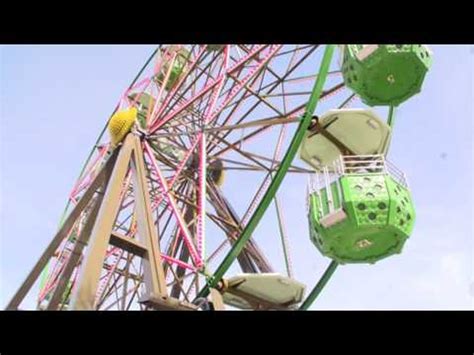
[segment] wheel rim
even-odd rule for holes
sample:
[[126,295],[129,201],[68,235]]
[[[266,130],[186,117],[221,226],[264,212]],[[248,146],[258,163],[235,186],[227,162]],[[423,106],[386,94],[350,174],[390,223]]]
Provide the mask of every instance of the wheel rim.
[[[145,92],[152,96],[158,104],[146,110],[143,148],[148,174],[149,189],[162,252],[168,287],[171,296],[191,302],[219,264],[232,242],[237,239],[258,205],[280,163],[305,109],[318,68],[322,50],[319,46],[241,45],[227,45],[216,51],[207,51],[205,46],[184,46],[188,54],[182,73],[174,77],[175,82],[170,85],[172,64],[179,54],[163,47],[158,50],[135,84],[123,94],[119,104],[120,109],[138,105]],[[136,297],[140,290],[140,259],[109,245],[97,296],[97,309],[137,309]],[[281,237],[251,238],[231,270],[256,273],[276,271],[293,276],[289,246],[282,203],[275,195],[276,212],[274,217]],[[108,156],[108,136],[100,139],[93,156],[71,193],[70,201],[77,201]],[[330,107],[347,107],[355,96],[345,90],[342,78],[336,69],[326,83],[321,99],[325,99]],[[133,192],[125,188],[115,229],[128,236],[134,236],[133,205]],[[41,302],[54,287],[61,269],[68,257],[67,250],[74,239],[70,238],[58,250],[58,255],[40,295]],[[304,176],[312,171],[296,160],[287,172]],[[206,179],[208,171],[212,174],[220,164],[225,175],[223,184],[219,187],[212,177]],[[73,286],[78,276],[79,264],[71,278]],[[163,183],[166,179],[170,193],[163,193]],[[72,237],[81,227],[80,221],[72,232]],[[274,248],[268,247],[267,240],[273,240]],[[258,246],[262,240],[265,250]]]

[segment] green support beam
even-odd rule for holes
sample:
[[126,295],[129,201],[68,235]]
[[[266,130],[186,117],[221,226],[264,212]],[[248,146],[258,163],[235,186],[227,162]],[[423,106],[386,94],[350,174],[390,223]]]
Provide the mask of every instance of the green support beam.
[[333,260],[328,267],[314,288],[302,304],[299,309],[300,310],[307,310],[318,296],[322,290],[333,274],[339,264],[335,261]]
[[394,106],[390,106],[389,108],[389,112],[388,116],[387,123],[390,127],[392,130],[394,125],[394,120],[395,108]]
[[390,146],[390,143],[393,137],[393,129],[395,122],[395,111],[396,107],[392,105],[390,107],[389,105],[389,110],[387,119],[387,123],[389,126],[391,130],[391,132],[385,153],[385,157],[386,155],[387,157]]
[[217,283],[221,280],[236,258],[242,250],[254,231],[270,204],[282,182],[295,156],[304,137],[304,135],[309,126],[323,88],[329,69],[335,45],[327,45],[324,53],[319,72],[303,117],[277,172],[262,200],[244,229],[240,237],[234,244],[205,287],[199,293],[196,298],[205,297],[208,295],[211,287],[216,287]]

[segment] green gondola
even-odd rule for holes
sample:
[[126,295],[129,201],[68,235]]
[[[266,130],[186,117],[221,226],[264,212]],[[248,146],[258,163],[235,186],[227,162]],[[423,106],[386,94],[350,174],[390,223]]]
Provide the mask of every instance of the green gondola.
[[426,46],[418,45],[344,45],[343,50],[343,62],[341,68],[346,85],[359,95],[363,102],[370,106],[387,105],[397,106],[411,97],[420,92],[425,76],[431,65],[432,60],[430,51]]
[[323,255],[327,256],[342,264],[347,263],[373,263],[396,253],[400,253],[406,240],[412,231],[415,218],[415,213],[412,199],[404,175],[381,155],[376,156],[343,156],[337,163],[331,180],[327,168],[320,174],[318,186],[309,195],[309,214],[310,238]]

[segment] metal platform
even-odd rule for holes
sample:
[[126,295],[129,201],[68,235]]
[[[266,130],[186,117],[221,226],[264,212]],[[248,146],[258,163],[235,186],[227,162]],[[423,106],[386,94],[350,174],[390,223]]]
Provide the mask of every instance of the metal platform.
[[333,162],[337,160],[340,155],[362,155],[383,154],[386,152],[390,139],[390,127],[378,117],[375,113],[370,110],[362,109],[332,109],[318,119],[318,127],[314,130],[308,130],[301,146],[300,154],[300,158],[317,170],[320,170],[326,166],[331,167]]
[[224,303],[237,308],[244,309],[288,309],[302,301],[305,288],[303,284],[295,280],[277,273],[266,273],[264,274],[241,274],[226,280],[227,285],[223,293],[223,297]]

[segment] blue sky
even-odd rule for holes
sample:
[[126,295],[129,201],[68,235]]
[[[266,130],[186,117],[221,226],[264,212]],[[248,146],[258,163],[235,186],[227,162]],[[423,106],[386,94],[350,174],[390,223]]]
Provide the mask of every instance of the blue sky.
[[[91,147],[123,91],[152,51],[154,46],[2,46],[0,50],[0,308],[8,302],[54,234],[68,194]],[[339,268],[313,307],[317,309],[472,309],[474,305],[473,191],[473,118],[474,46],[430,46],[434,54],[433,66],[426,79],[422,93],[402,105],[397,114],[397,120],[389,156],[407,175],[415,202],[417,217],[414,233],[408,241],[402,254],[373,265],[346,265]],[[316,249],[292,243],[293,258],[304,258],[308,262],[296,270],[297,276],[311,288],[329,260],[317,254]],[[304,204],[303,187],[283,183],[281,197],[288,204]],[[287,226],[291,234],[308,234],[306,226]]]

